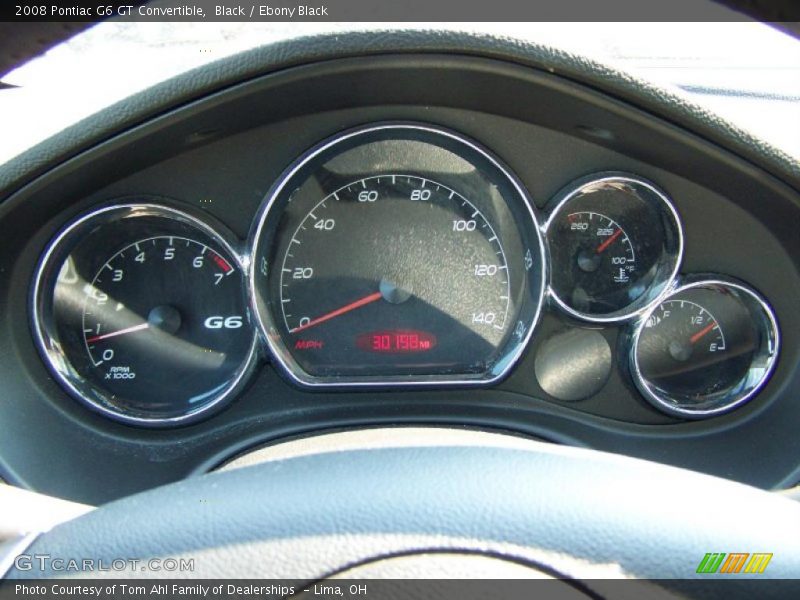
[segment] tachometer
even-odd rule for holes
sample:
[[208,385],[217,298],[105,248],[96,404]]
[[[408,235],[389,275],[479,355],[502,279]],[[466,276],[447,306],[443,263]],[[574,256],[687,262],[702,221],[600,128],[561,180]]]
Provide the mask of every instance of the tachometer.
[[258,318],[275,355],[295,380],[309,385],[462,382],[489,382],[503,375],[518,356],[538,316],[543,288],[543,252],[535,217],[521,187],[495,159],[461,136],[424,126],[389,124],[369,127],[337,137],[317,147],[293,166],[269,197],[254,235],[252,291]]
[[57,238],[42,264],[36,286],[35,324],[43,353],[54,372],[70,392],[96,410],[122,421],[144,425],[164,425],[190,421],[220,405],[240,382],[253,361],[255,342],[243,291],[243,272],[230,246],[212,230],[186,213],[155,205],[122,205],[103,209],[74,222]]

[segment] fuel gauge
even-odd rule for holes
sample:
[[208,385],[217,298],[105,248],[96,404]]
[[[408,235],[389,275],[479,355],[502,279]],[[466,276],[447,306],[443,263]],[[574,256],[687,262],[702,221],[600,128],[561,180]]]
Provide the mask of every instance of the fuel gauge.
[[680,287],[651,311],[640,323],[634,334],[631,364],[635,382],[647,399],[662,411],[686,417],[701,418],[725,412],[747,401],[763,386],[772,370],[778,350],[778,331],[774,315],[765,301],[752,290],[736,282],[719,279],[695,280]]

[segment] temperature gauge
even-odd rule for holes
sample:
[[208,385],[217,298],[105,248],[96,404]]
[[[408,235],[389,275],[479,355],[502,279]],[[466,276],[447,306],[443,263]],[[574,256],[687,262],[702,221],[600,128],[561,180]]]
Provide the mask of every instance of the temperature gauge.
[[606,174],[581,180],[560,194],[546,226],[552,262],[551,297],[564,311],[581,319],[600,322],[623,320],[640,313],[658,299],[677,272],[682,251],[682,238],[678,216],[665,194],[649,183],[631,176],[619,174]]
[[774,315],[764,300],[749,288],[729,280],[700,280],[684,285],[653,309],[635,331],[631,364],[636,384],[648,400],[658,408],[668,413],[696,418],[711,416],[727,411],[751,398],[766,381],[773,368],[778,349],[778,332]]
[[[624,292],[624,286],[629,283],[636,273],[636,254],[631,239],[622,227],[612,219],[600,213],[588,212],[577,212],[567,215],[567,223],[574,238],[580,238],[574,260],[579,270],[584,273],[596,274],[587,280],[588,287],[600,290],[614,283]],[[586,288],[580,287],[578,293],[584,295],[583,302],[588,302],[590,293]]]

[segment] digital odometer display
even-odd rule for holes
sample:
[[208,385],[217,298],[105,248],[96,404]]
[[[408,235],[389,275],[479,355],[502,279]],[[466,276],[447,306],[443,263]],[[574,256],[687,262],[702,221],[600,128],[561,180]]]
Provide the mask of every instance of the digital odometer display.
[[436,338],[430,333],[419,331],[393,331],[372,332],[359,335],[356,339],[356,344],[359,349],[370,352],[389,353],[428,352],[436,346]]
[[253,246],[252,292],[259,320],[278,359],[298,382],[310,384],[378,382],[479,381],[497,379],[513,362],[537,317],[543,291],[542,246],[533,212],[520,187],[492,157],[456,135],[420,126],[386,125],[346,134],[313,150],[294,167],[274,191],[263,209]]

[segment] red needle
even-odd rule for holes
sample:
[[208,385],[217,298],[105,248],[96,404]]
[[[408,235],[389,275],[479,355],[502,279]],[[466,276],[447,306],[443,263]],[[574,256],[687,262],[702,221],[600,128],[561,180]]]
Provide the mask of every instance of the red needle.
[[91,343],[105,339],[138,331],[145,329],[149,327],[149,323],[143,323],[139,325],[134,326],[113,332],[101,335],[99,335],[86,339],[86,343]]
[[379,291],[371,294],[321,316],[291,330],[290,333],[296,333],[304,330],[334,318],[361,307],[376,301],[383,297]]
[[711,323],[698,332],[691,336],[690,341],[691,344],[695,344],[698,341],[718,325],[716,322],[711,322]]
[[596,254],[600,254],[608,248],[622,233],[622,229],[617,229],[617,231],[609,237],[602,243],[596,248]]

